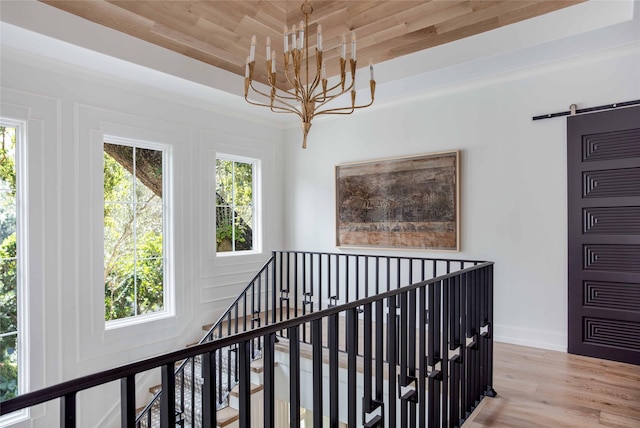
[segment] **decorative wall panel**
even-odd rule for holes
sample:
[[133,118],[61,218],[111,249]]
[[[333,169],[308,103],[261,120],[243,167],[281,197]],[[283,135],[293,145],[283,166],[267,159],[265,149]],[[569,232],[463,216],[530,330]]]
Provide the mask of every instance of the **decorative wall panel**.
[[588,244],[583,246],[583,265],[585,270],[598,271],[627,272],[640,273],[640,245],[608,245]]
[[583,233],[588,234],[602,234],[625,235],[640,235],[640,206],[635,206],[629,207],[621,206],[619,207],[587,207],[583,209]]
[[617,197],[640,196],[640,168],[622,168],[624,169],[589,171],[583,172],[583,197],[587,198],[610,197]]
[[623,310],[640,311],[640,284],[636,283],[626,283],[606,282],[592,281],[588,280],[583,282],[584,288],[584,306],[612,310]]
[[640,351],[640,323],[630,322],[618,320],[609,320],[585,317],[584,320],[584,342],[592,344],[601,345],[619,348],[627,350]]
[[[583,161],[594,161],[614,159],[623,159],[636,157],[640,157],[640,129],[631,129],[599,134],[587,135],[583,136]],[[630,141],[635,141],[637,144],[630,144]]]

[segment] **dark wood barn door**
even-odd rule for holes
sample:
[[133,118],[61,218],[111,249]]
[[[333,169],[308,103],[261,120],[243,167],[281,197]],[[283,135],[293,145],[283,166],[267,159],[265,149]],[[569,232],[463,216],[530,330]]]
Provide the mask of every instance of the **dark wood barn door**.
[[568,351],[572,353],[632,363],[640,365],[640,106],[570,117],[567,122],[568,140],[568,237],[569,304]]

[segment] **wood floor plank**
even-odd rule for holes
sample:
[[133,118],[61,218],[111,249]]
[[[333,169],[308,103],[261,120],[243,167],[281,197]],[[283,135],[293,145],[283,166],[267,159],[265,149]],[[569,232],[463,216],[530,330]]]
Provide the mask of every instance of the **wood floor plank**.
[[630,418],[620,415],[610,413],[606,412],[601,412],[600,419],[600,424],[604,426],[613,427],[626,427],[624,428],[632,427],[636,427],[640,426],[640,422],[636,419]]
[[499,395],[495,398],[486,398],[462,427],[467,428],[502,427],[615,427],[640,428],[640,366],[572,355],[565,353],[496,342],[494,346],[494,388]]

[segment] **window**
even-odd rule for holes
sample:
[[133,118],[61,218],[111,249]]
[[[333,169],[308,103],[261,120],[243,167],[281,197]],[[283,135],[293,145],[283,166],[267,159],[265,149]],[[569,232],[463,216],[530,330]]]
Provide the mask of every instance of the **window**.
[[218,155],[216,159],[216,253],[220,255],[251,252],[259,251],[257,243],[255,202],[256,174],[258,161],[254,159],[241,158],[225,155]]
[[13,398],[24,391],[26,384],[24,377],[24,371],[26,359],[24,345],[24,327],[21,322],[22,316],[20,303],[17,299],[22,299],[23,286],[21,262],[18,257],[22,252],[20,246],[22,241],[18,224],[23,214],[19,208],[19,192],[20,170],[16,155],[18,128],[14,127],[4,126],[0,123],[0,402]]
[[169,284],[166,231],[167,217],[166,201],[167,197],[166,172],[167,168],[166,147],[157,145],[144,145],[127,141],[110,141],[104,143],[103,165],[104,169],[104,266],[105,322],[167,312]]

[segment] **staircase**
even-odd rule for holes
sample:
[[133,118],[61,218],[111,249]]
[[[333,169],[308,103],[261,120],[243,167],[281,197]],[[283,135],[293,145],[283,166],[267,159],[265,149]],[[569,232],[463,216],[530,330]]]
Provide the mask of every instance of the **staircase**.
[[[270,259],[216,324],[205,326],[206,334],[199,344],[293,319],[414,284],[416,279],[421,281],[481,264],[477,261],[446,260],[297,252],[274,252]],[[409,304],[419,306],[415,292],[393,298],[397,301],[396,325],[407,327],[393,333],[406,336],[410,326],[414,326],[412,343],[403,341],[405,349],[390,359],[383,337],[387,336],[386,325],[389,315],[388,305],[384,308],[381,300],[377,302],[376,311],[381,331],[359,342],[354,352],[358,367],[356,375],[368,379],[376,372],[389,371],[389,360],[394,361],[396,366],[390,371],[398,373],[399,384],[390,386],[388,380],[381,379],[376,386],[378,397],[372,397],[372,383],[365,380],[367,405],[357,404],[362,410],[362,420],[367,419],[367,413],[372,414],[364,426],[376,426],[384,421],[383,396],[390,390],[399,396],[403,413],[405,404],[419,402],[419,388],[427,389],[426,385],[418,386],[419,371],[423,371],[425,379],[441,376],[442,372],[434,368],[443,360],[435,356],[430,360],[431,370],[427,366],[417,367],[420,359],[415,342],[420,338],[425,345],[429,334],[426,319],[420,324],[415,311],[407,310]],[[217,426],[236,426],[239,422],[239,394],[237,349],[227,348],[217,355]],[[198,426],[201,419],[201,368],[199,360],[176,369],[176,419],[184,426]],[[334,363],[333,375],[348,369],[346,318],[344,313],[337,320],[337,335],[345,341],[342,347],[335,343],[335,347],[342,359],[336,356],[329,357],[329,337],[325,334],[320,340],[323,348],[322,365],[329,366]],[[261,364],[263,342],[258,338],[251,341],[250,400],[260,401],[264,387],[257,371]],[[361,307],[357,307],[359,331],[365,331],[364,323],[371,326],[373,310],[367,312]],[[159,413],[159,404],[154,409],[148,408],[137,417],[141,427],[159,426],[152,421],[148,423],[149,414]],[[298,331],[300,344],[311,345],[311,324],[307,323]],[[441,317],[440,312],[434,323],[433,334],[440,341]],[[344,422],[336,403],[332,403],[332,416]],[[281,345],[274,347],[274,351],[286,354],[290,349]],[[453,350],[458,349],[453,361],[461,360],[460,342]],[[311,362],[313,351],[302,353],[302,358]],[[277,336],[287,338],[289,332],[282,329]],[[428,307],[426,294],[420,305]],[[361,362],[363,358],[369,360],[368,368]],[[159,402],[159,391],[151,403]],[[484,333],[488,338],[488,321]],[[440,290],[438,300],[446,293]],[[472,348],[477,338],[470,341]],[[254,415],[251,420],[263,418]],[[304,409],[297,401],[296,407]],[[329,324],[325,321],[325,333]],[[296,352],[301,352],[298,344]]]
[[[213,427],[342,426],[457,427],[463,423],[484,397],[496,394],[492,389],[493,365],[493,262],[285,251],[275,253],[197,345],[191,347],[57,385],[3,402],[0,415],[55,399],[60,399],[61,426],[75,427],[75,393],[117,380],[121,382],[121,425],[128,427]],[[162,384],[148,405],[135,416],[135,374],[160,367]]]
[[[187,409],[191,411],[184,412],[178,411],[176,415],[176,424],[186,428],[192,428],[201,427],[202,411],[202,372],[201,357],[197,356],[187,362],[181,370],[183,361],[176,365],[176,373],[180,373],[176,378],[176,391],[180,391],[176,397],[176,409]],[[227,406],[219,408],[217,418],[217,427],[225,427],[234,428],[238,426],[237,422],[239,418],[238,407],[238,386],[230,390]],[[144,416],[139,418],[139,428],[145,428],[160,427],[160,399],[153,400],[158,397],[161,390],[161,384],[148,388],[151,395],[152,408]],[[262,376],[263,370],[261,358],[257,358],[250,365],[251,377],[251,395],[259,399],[259,394],[262,390]],[[228,359],[222,358],[223,364],[220,371],[222,380],[221,384],[225,389],[228,384],[227,376],[228,372]],[[137,415],[143,414],[146,407],[137,409]],[[212,325],[202,327],[207,332],[211,329]]]

